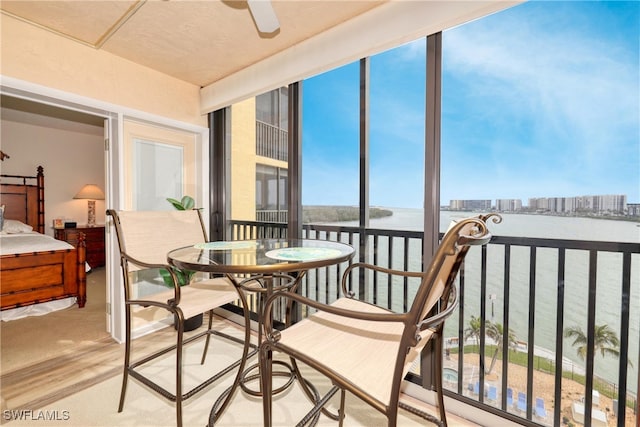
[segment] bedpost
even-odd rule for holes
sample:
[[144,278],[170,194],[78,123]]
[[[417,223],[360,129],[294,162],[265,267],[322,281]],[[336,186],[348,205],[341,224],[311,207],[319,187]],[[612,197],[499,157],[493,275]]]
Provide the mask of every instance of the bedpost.
[[85,233],[79,233],[77,245],[76,247],[77,251],[77,282],[78,286],[77,291],[77,300],[79,308],[84,308],[86,301],[86,250]]
[[37,172],[37,188],[38,196],[37,194],[38,202],[38,211],[37,213],[38,217],[37,222],[38,230],[41,234],[45,234],[45,217],[44,188],[44,180],[43,167],[38,165]]

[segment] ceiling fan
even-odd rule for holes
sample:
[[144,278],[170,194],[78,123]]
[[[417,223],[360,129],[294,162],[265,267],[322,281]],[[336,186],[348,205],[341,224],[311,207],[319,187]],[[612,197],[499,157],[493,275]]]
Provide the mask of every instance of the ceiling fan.
[[248,7],[259,32],[268,34],[276,32],[281,27],[270,0],[247,0]]

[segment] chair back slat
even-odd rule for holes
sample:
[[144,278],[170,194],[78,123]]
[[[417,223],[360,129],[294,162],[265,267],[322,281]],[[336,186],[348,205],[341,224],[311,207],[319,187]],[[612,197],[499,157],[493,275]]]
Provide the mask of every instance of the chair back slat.
[[[116,225],[121,252],[134,259],[149,264],[167,264],[167,253],[174,249],[198,243],[206,242],[206,236],[199,212],[195,210],[186,210],[184,211],[120,211],[115,213]],[[133,271],[142,267],[129,264],[129,270]]]
[[462,263],[471,245],[482,245],[488,243],[491,238],[485,223],[486,217],[479,218],[468,218],[451,224],[440,244],[425,274],[410,310],[414,315],[414,322],[415,328],[405,332],[420,337],[416,344],[408,350],[404,363],[403,376],[407,373],[413,363],[429,340],[429,336],[434,333],[432,329],[419,330],[418,326],[421,321],[429,316],[439,302],[438,312],[441,312],[447,308],[449,296]]
[[480,245],[489,241],[491,237],[487,230],[481,237],[473,235],[478,233],[477,219],[471,217],[474,221],[465,220],[458,222],[452,222],[437,251],[421,285],[425,289],[426,297],[423,302],[417,298],[413,303],[421,305],[420,318],[424,318],[443,297],[448,295],[447,288],[452,285],[459,271],[460,266],[469,249],[470,244]]

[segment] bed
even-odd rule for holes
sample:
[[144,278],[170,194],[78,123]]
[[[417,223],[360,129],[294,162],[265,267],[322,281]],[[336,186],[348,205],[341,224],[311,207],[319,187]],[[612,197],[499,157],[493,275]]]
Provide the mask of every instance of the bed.
[[3,227],[0,233],[0,310],[5,310],[33,305],[45,302],[75,297],[79,308],[85,307],[86,299],[86,271],[85,267],[86,251],[83,235],[76,247],[45,234],[44,195],[44,174],[42,166],[38,166],[36,176],[0,175],[0,208],[4,205],[3,220]]

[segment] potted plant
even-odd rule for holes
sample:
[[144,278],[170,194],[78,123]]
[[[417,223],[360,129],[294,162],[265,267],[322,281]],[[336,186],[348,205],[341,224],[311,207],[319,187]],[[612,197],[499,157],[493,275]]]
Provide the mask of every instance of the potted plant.
[[165,199],[173,205],[175,209],[180,210],[190,210],[194,208],[195,202],[195,200],[190,196],[186,195],[185,194],[179,202],[177,199],[169,198]]
[[[190,196],[186,195],[180,200],[169,198],[165,199],[173,205],[176,210],[189,210],[194,208],[195,200]],[[188,270],[184,270],[173,267],[171,267],[177,278],[179,286],[189,285],[195,272]],[[184,331],[191,331],[200,327],[203,323],[203,313],[184,320]],[[171,288],[173,285],[173,281],[169,272],[165,269],[160,269],[160,273],[165,284]]]

